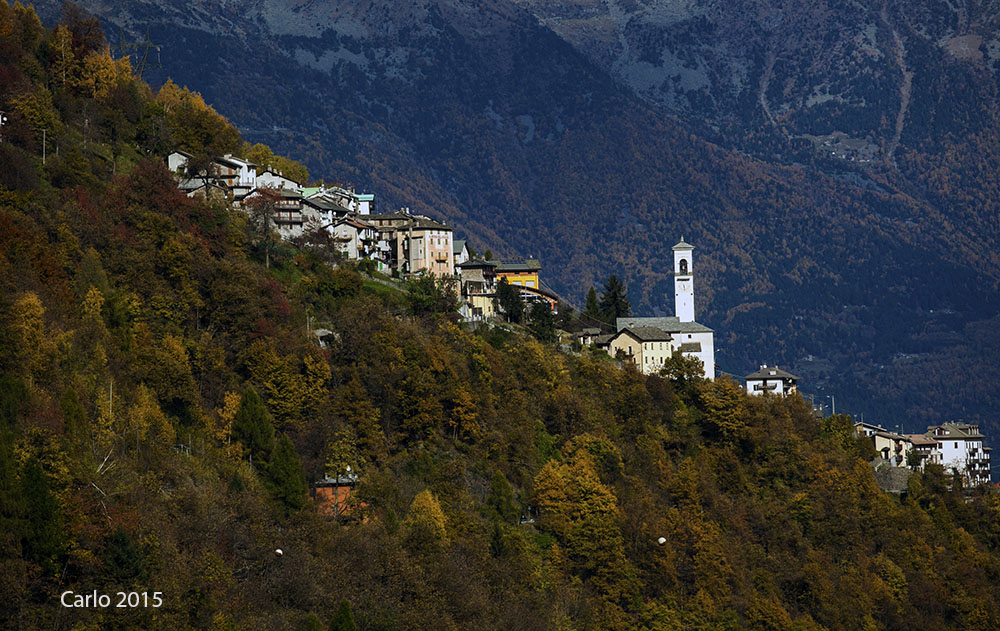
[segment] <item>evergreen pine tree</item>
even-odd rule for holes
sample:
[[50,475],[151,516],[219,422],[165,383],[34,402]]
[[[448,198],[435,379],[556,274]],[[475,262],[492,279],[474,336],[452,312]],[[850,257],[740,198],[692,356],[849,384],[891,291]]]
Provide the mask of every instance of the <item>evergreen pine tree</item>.
[[600,312],[603,320],[615,327],[616,319],[622,317],[627,317],[631,315],[631,305],[627,296],[627,290],[623,284],[616,275],[611,275],[605,283],[599,304]]
[[270,458],[271,453],[274,448],[274,430],[269,414],[258,394],[251,388],[246,391],[241,399],[239,408],[233,421],[233,435],[248,449],[252,461],[262,467]]
[[600,320],[601,316],[597,293],[595,288],[591,285],[586,297],[584,313],[587,317]]
[[530,329],[537,339],[543,342],[556,342],[555,323],[551,308],[548,303],[537,302],[532,305],[530,312]]
[[520,323],[523,317],[524,305],[518,288],[511,285],[506,278],[502,278],[497,285],[496,294],[496,299],[498,310],[502,311],[510,322]]
[[323,631],[323,627],[322,623],[316,614],[312,613],[305,617],[298,627],[298,631]]
[[58,501],[51,491],[48,478],[37,459],[31,458],[25,464],[21,473],[21,494],[24,499],[25,533],[24,548],[27,556],[44,566],[52,566],[63,549],[62,518]]
[[508,481],[501,471],[496,471],[493,476],[489,492],[486,499],[487,504],[497,515],[503,521],[509,523],[514,523],[520,515],[520,511],[515,500],[513,489]]
[[267,485],[273,496],[280,501],[288,508],[294,510],[300,509],[305,505],[308,489],[300,459],[291,441],[286,435],[282,434],[274,449],[271,461],[267,469]]
[[350,605],[346,598],[340,601],[337,611],[331,620],[330,627],[330,631],[357,631]]

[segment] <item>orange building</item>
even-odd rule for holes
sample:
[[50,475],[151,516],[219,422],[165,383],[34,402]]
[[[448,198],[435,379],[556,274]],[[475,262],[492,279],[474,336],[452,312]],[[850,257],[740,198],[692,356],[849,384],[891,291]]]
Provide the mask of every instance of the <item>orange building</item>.
[[310,494],[317,507],[317,511],[323,515],[336,518],[351,514],[358,507],[349,501],[354,491],[358,479],[356,474],[349,473],[333,478],[326,476],[312,485]]

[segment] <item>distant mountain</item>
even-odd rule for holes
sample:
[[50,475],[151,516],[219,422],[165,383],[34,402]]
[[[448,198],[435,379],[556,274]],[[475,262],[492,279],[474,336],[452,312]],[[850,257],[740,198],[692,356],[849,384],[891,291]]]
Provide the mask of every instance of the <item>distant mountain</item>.
[[[961,18],[933,3],[846,7],[837,3],[715,2],[602,3],[464,2],[220,2],[83,2],[105,22],[110,40],[152,38],[163,67],[145,72],[155,84],[169,78],[193,88],[238,125],[246,137],[307,163],[312,173],[345,180],[375,192],[384,211],[404,204],[448,220],[484,249],[542,258],[546,280],[573,301],[613,272],[626,280],[637,313],[671,312],[670,246],[683,234],[695,245],[698,318],[719,331],[719,367],[743,375],[761,362],[778,362],[806,376],[806,388],[836,394],[839,411],[867,411],[867,418],[910,427],[947,418],[987,419],[1000,401],[992,358],[1000,346],[994,323],[1000,312],[998,226],[996,35],[988,5]],[[51,16],[57,3],[42,3]]]

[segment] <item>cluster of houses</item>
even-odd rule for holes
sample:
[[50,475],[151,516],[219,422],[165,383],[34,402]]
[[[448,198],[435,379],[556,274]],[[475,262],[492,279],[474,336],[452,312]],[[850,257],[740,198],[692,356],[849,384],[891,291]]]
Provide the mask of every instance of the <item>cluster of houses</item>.
[[960,473],[967,485],[991,484],[990,458],[991,448],[984,445],[984,435],[980,433],[978,425],[961,422],[949,422],[928,427],[926,432],[919,434],[902,434],[890,431],[883,427],[862,422],[855,424],[855,432],[872,440],[880,457],[893,466],[921,470],[928,464],[941,465],[945,470]]
[[[460,297],[460,314],[468,321],[485,321],[497,315],[496,297],[498,284],[505,281],[518,289],[525,304],[542,302],[556,312],[559,297],[540,281],[541,263],[536,259],[493,261],[471,256],[466,241],[454,238],[453,227],[406,209],[382,215],[373,212],[374,196],[349,187],[322,185],[309,188],[275,170],[228,154],[214,159],[210,167],[198,174],[189,173],[190,154],[176,150],[167,157],[168,167],[178,175],[180,189],[190,196],[224,200],[244,208],[260,195],[272,200],[274,226],[283,238],[293,238],[319,230],[327,233],[347,260],[371,260],[377,270],[404,277],[422,273],[450,281]],[[714,331],[695,320],[693,246],[682,239],[673,247],[675,316],[617,317],[614,333],[606,334],[595,328],[583,329],[577,336],[582,344],[596,347],[648,374],[658,373],[675,353],[700,360],[705,379],[715,379]],[[990,454],[976,425],[952,423],[929,427],[924,434],[896,434],[881,427],[860,423],[855,429],[873,440],[882,458],[894,466],[919,469],[931,462],[960,472],[970,484],[990,483]],[[798,377],[775,366],[764,365],[745,377],[746,389],[750,395],[789,395],[797,390]],[[334,513],[340,513],[355,479],[336,479],[313,490]]]
[[196,174],[188,169],[193,155],[175,150],[167,156],[167,167],[178,176],[179,186],[188,196],[225,201],[243,209],[252,205],[255,199],[266,196],[273,202],[273,226],[283,238],[290,239],[318,231],[327,233],[346,260],[370,260],[378,271],[405,277],[417,274],[426,274],[449,281],[462,298],[460,312],[468,321],[485,320],[496,314],[495,295],[498,284],[504,280],[517,287],[525,304],[544,302],[555,312],[559,297],[543,284],[540,278],[541,264],[537,259],[494,261],[471,257],[466,241],[454,238],[454,228],[429,217],[411,212],[407,207],[395,213],[374,214],[374,194],[356,192],[353,188],[327,185],[308,187],[291,179],[269,166],[262,166],[228,154],[214,158],[209,167]]

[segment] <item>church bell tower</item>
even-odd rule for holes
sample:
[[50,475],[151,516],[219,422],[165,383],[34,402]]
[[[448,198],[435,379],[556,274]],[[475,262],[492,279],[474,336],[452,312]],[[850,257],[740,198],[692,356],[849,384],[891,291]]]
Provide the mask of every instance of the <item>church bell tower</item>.
[[675,311],[676,317],[682,322],[694,322],[695,318],[693,288],[693,246],[685,242],[682,236],[680,241],[672,247],[674,258]]

